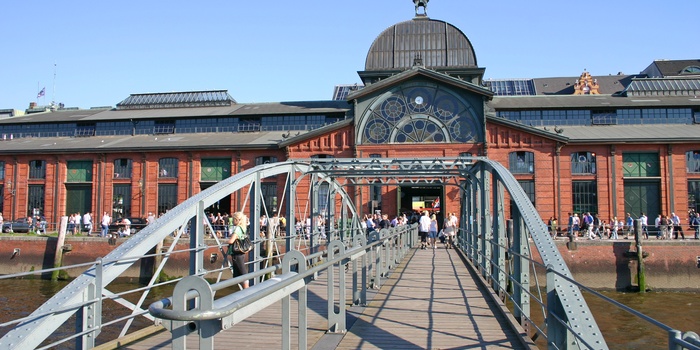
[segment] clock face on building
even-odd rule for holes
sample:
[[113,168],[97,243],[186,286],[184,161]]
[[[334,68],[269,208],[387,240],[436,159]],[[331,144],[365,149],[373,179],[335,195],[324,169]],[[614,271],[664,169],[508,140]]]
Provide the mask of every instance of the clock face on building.
[[450,89],[433,84],[421,84],[413,83],[400,86],[380,96],[364,114],[359,124],[361,129],[361,143],[381,144],[386,143],[421,143],[432,142],[436,143],[453,142],[481,142],[484,133],[481,119],[476,111],[466,100]]

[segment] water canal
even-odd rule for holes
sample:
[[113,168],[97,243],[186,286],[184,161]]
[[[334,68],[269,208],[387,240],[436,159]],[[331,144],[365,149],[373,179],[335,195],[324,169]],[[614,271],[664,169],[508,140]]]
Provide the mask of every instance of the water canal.
[[[682,331],[700,332],[700,318],[695,310],[700,309],[700,292],[652,292],[644,294],[603,291],[601,294],[633,308],[669,326]],[[667,348],[667,334],[650,324],[587,293],[583,293],[611,349]],[[54,282],[36,279],[20,279],[18,280],[0,280],[0,323],[28,315],[37,307],[66,285],[68,282]],[[99,344],[116,338],[121,330],[121,326],[109,326],[104,329],[97,339]],[[111,301],[106,301],[104,309],[110,313],[109,317],[114,318],[128,313],[124,308]],[[56,340],[74,333],[74,318],[59,329],[50,339]],[[170,295],[172,288],[162,287],[154,289],[146,304],[147,305],[153,301]],[[110,291],[117,292],[136,287],[133,283],[112,283],[109,287]],[[140,316],[134,322],[134,329],[145,327],[153,323]],[[133,302],[139,298],[136,294],[125,298]],[[9,328],[0,328],[0,337],[7,332]],[[71,349],[73,344],[57,348],[60,349]],[[536,310],[531,312],[536,319]],[[543,341],[538,343],[542,349]]]

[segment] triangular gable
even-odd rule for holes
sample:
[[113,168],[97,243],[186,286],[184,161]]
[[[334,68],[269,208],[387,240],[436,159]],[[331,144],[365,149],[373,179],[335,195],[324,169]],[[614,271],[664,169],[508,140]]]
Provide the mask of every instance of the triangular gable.
[[415,67],[365,87],[348,95],[346,99],[350,101],[363,98],[372,94],[389,89],[394,86],[402,83],[415,77],[422,77],[444,84],[450,85],[458,89],[466,90],[484,96],[490,100],[495,94],[490,90],[472,83],[441,73],[421,67]]

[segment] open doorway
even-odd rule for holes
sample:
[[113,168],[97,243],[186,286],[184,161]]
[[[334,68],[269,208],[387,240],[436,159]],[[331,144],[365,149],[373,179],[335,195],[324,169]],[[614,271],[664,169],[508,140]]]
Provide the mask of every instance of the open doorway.
[[426,210],[432,213],[435,213],[438,223],[438,230],[441,229],[444,217],[441,209],[443,201],[443,186],[398,186],[399,207],[399,214],[406,214],[410,221],[412,213],[415,212],[421,213]]

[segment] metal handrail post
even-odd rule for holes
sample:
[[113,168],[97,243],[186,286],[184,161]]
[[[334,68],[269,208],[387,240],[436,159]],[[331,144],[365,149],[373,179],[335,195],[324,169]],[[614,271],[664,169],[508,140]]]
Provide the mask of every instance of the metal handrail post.
[[[346,279],[342,261],[337,263],[327,269],[327,296],[328,318],[328,328],[329,332],[338,333],[344,333],[346,330],[346,307],[345,300],[346,294],[345,283]],[[328,252],[328,260],[333,260],[336,256],[336,249],[338,249],[338,254],[342,256],[345,252],[345,246],[341,240],[334,240],[328,244],[327,250]],[[338,312],[334,311],[336,302],[335,295],[335,269],[338,268]]]

